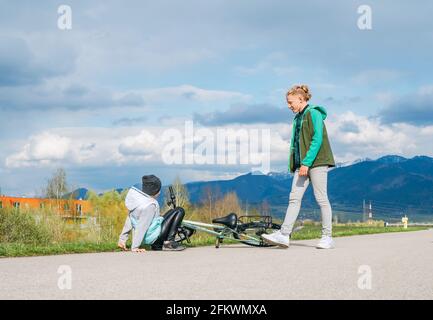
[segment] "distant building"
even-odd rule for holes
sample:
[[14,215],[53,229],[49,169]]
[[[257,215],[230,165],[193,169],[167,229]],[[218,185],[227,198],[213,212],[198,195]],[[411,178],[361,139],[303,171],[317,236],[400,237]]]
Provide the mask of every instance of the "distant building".
[[50,208],[58,211],[61,215],[66,216],[81,216],[86,215],[90,213],[92,208],[90,202],[86,200],[64,199],[60,199],[28,198],[20,197],[0,196],[0,209],[5,208],[28,209],[39,209]]

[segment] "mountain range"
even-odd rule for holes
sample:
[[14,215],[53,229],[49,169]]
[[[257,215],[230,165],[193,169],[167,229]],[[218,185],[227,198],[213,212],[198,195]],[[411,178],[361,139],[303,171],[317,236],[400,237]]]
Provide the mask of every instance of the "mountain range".
[[[416,156],[412,158],[407,158],[396,155],[389,155],[373,160],[367,158],[344,164],[338,164],[328,172],[328,196],[335,211],[362,213],[364,204],[367,208],[372,202],[373,213],[387,215],[399,215],[408,212],[419,215],[433,215],[433,158],[426,156]],[[203,199],[205,190],[212,190],[214,194],[222,195],[228,192],[235,191],[243,205],[258,206],[265,200],[271,205],[272,213],[282,217],[287,206],[293,177],[287,172],[272,172],[265,174],[256,172],[242,175],[230,180],[203,181],[186,183],[191,202],[197,204]],[[309,187],[304,195],[302,206],[303,210],[312,210],[316,213],[318,207],[314,198],[312,187]],[[85,189],[80,189],[80,195]]]

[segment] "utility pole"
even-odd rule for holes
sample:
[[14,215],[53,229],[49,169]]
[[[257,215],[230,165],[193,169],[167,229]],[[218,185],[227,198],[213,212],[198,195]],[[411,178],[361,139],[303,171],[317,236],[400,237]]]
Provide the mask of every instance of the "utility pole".
[[372,219],[373,217],[372,210],[372,206],[371,201],[370,199],[369,206],[369,219]]
[[367,219],[368,224],[372,224],[373,220],[372,205],[371,200],[369,200],[368,215],[368,221]]

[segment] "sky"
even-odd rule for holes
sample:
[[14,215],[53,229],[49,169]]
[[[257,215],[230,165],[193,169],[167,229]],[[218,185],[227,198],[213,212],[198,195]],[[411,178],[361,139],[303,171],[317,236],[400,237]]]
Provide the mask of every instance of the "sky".
[[[286,106],[285,93],[293,84],[308,84],[312,93],[311,103],[325,107],[328,114],[325,122],[336,162],[348,162],[361,158],[377,158],[391,153],[411,158],[417,155],[433,156],[433,58],[433,3],[429,1],[353,1],[343,0],[321,1],[256,0],[116,1],[0,1],[0,192],[9,195],[38,195],[56,168],[65,168],[71,188],[84,187],[99,191],[129,186],[138,182],[143,174],[156,174],[166,185],[178,177],[184,182],[232,178],[252,170],[251,160],[261,155],[250,153],[250,163],[185,162],[168,164],[163,155],[167,148],[166,135],[174,130],[184,133],[186,124],[192,122],[195,129],[203,132],[192,137],[193,146],[200,144],[206,133],[224,129],[270,132],[270,171],[287,171],[287,160],[293,114]],[[371,8],[371,28],[359,28],[362,4]],[[70,30],[60,27],[66,12],[58,9],[62,5],[70,6]],[[188,143],[186,136],[175,144],[181,147]],[[186,155],[189,151],[185,148],[174,151]]]

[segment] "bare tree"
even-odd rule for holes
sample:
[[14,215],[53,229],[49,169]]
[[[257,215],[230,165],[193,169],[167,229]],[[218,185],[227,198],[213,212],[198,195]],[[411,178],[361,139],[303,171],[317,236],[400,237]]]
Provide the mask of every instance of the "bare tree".
[[224,196],[224,194],[222,193],[219,185],[215,185],[213,189],[211,190],[214,192],[212,192],[214,200],[222,199]]
[[263,201],[261,205],[261,215],[265,216],[269,216],[271,212],[271,209],[268,201],[266,199],[264,200]]
[[207,219],[210,221],[212,218],[212,208],[214,204],[214,197],[211,186],[209,185],[207,185],[203,188],[202,193],[202,197],[201,202],[203,206],[207,209]]
[[224,216],[230,213],[234,213],[239,214],[241,213],[241,207],[239,201],[239,200],[235,191],[231,191],[233,192],[226,193],[222,198],[216,200],[214,206],[215,210],[214,216]]
[[67,193],[69,189],[68,188],[66,177],[66,173],[64,169],[60,168],[55,171],[53,175],[47,182],[46,188],[44,190],[44,194],[46,198],[57,199],[61,199],[65,193]]
[[[187,211],[191,208],[191,203],[190,203],[188,191],[184,184],[183,185],[179,177],[176,177],[173,183],[172,184],[173,190],[176,197],[176,202],[177,206],[184,208],[186,212]],[[167,189],[165,193],[165,199],[170,199],[168,188]],[[169,209],[167,205],[164,206],[164,211],[168,210]]]

